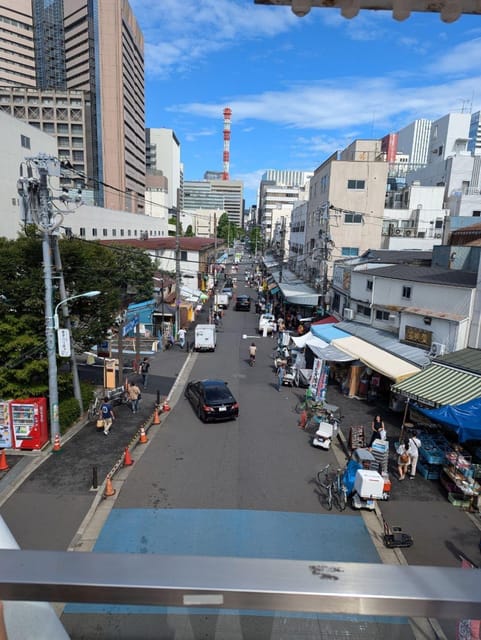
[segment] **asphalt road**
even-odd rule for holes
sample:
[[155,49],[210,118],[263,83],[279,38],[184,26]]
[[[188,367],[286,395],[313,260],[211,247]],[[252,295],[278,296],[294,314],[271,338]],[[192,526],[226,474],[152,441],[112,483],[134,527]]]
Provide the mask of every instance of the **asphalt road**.
[[[308,435],[298,428],[294,406],[302,390],[286,388],[277,393],[271,355],[276,341],[256,335],[258,316],[253,312],[235,312],[231,307],[226,314],[215,353],[191,354],[182,378],[180,374],[186,355],[178,350],[155,356],[144,409],[146,415],[158,386],[167,389],[177,380],[172,412],[150,436],[141,458],[129,469],[127,478],[112,503],[112,510],[98,536],[94,551],[202,555],[377,562],[381,560],[359,511],[327,512],[321,505],[312,481],[318,469],[329,461],[334,467],[339,464],[333,450],[327,452],[311,448]],[[69,605],[61,618],[73,638],[229,638],[236,639],[323,638],[413,638],[413,632],[405,621],[371,620],[341,620],[324,616],[254,615],[249,612],[213,612],[209,610],[174,610],[77,606]],[[28,548],[67,548],[92,501],[87,470],[107,442],[120,451],[136,425],[126,413],[111,441],[88,432],[89,446],[72,447],[64,467],[72,469],[59,478],[57,457],[1,508],[21,545]],[[427,481],[418,476],[414,482],[394,482],[391,501],[379,505],[388,520],[414,535],[415,545],[405,553],[410,564],[459,565],[452,546],[476,559],[479,531],[468,515],[448,503],[437,482]],[[181,392],[188,379],[218,377],[227,381],[240,404],[239,420],[215,424],[201,424]],[[352,424],[368,424],[380,408],[342,396],[336,388],[330,386],[326,400],[341,407],[345,435]],[[390,439],[396,440],[402,416],[382,410]],[[248,367],[248,346],[253,338],[258,346],[256,366]],[[453,626],[445,625],[447,639],[453,637]],[[241,285],[240,292],[252,293]]]
[[[178,400],[168,418],[131,471],[97,540],[95,551],[303,559],[381,562],[360,513],[351,510],[327,512],[321,505],[313,480],[318,469],[329,461],[334,468],[338,463],[333,451],[320,451],[309,446],[309,435],[298,428],[294,407],[303,390],[285,388],[277,392],[272,355],[276,340],[257,336],[258,316],[253,312],[235,312],[231,307],[226,313],[215,352],[192,355],[184,379],[178,381]],[[62,618],[73,637],[104,638],[117,637],[164,638],[337,638],[413,638],[409,625],[380,619],[347,621],[323,616],[293,616],[281,613],[258,615],[192,610],[92,607],[78,605],[67,607]],[[239,420],[213,424],[201,423],[181,392],[187,381],[208,377],[225,379],[240,404]],[[248,367],[248,345],[255,339],[258,347],[255,367]]]

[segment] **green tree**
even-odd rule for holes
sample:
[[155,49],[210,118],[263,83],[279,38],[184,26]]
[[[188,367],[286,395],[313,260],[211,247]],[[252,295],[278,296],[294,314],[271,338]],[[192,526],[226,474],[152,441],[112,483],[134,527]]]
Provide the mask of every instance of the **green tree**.
[[[46,394],[48,389],[48,366],[46,352],[44,290],[42,239],[31,227],[24,235],[15,240],[0,239],[0,330],[2,337],[0,348],[0,384],[4,398]],[[145,252],[135,249],[128,249],[75,239],[59,241],[65,284],[69,297],[92,290],[101,290],[101,295],[94,298],[79,298],[68,303],[73,329],[73,340],[77,350],[87,350],[105,338],[107,329],[111,327],[118,313],[130,303],[153,298],[153,277],[156,265]],[[71,386],[59,376],[59,394],[64,390],[71,390]],[[54,277],[54,306],[60,301]]]
[[184,237],[194,237],[194,233],[193,230],[192,225],[188,225],[184,235],[186,236]]
[[217,237],[224,239],[229,246],[233,243],[233,241],[241,236],[243,232],[239,227],[230,221],[226,213],[223,213],[220,217],[217,226]]

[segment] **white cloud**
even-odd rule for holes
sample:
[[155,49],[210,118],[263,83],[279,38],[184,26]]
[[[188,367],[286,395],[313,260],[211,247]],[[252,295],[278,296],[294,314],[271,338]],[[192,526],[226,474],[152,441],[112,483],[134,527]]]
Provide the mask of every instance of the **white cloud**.
[[460,44],[447,50],[446,52],[431,63],[430,69],[437,74],[448,74],[456,76],[463,75],[470,72],[478,73],[481,66],[481,38],[474,39]]
[[[426,85],[402,85],[396,77],[387,76],[376,78],[341,78],[321,83],[295,86],[284,91],[268,91],[255,95],[228,98],[227,102],[232,109],[234,122],[257,120],[292,128],[315,130],[333,130],[351,128],[353,123],[360,127],[375,123],[377,127],[389,126],[394,121],[409,122],[419,117],[436,118],[459,109],[461,99],[474,94],[480,86],[481,76],[473,76],[457,81]],[[221,104],[195,103],[172,106],[169,110],[218,120],[225,102]]]
[[175,72],[182,72],[200,63],[208,56],[242,40],[271,37],[298,27],[295,17],[288,7],[279,7],[275,10],[271,7],[256,6],[244,0],[168,0],[131,0],[130,3],[144,34],[145,48],[146,74],[162,76]]

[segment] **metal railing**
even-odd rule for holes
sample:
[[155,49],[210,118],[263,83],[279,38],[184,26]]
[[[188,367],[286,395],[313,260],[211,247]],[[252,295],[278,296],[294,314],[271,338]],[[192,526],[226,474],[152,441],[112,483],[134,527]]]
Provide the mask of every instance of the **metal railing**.
[[130,554],[81,553],[19,550],[0,550],[0,599],[8,600],[149,605],[188,607],[202,606],[218,609],[245,609],[308,612],[338,614],[398,616],[440,618],[478,618],[481,610],[480,570],[437,567],[261,559]]

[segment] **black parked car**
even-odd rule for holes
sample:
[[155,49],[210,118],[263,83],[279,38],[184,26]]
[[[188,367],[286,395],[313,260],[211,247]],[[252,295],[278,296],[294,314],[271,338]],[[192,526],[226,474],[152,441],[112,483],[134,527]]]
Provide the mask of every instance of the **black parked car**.
[[197,415],[203,422],[234,419],[239,415],[239,406],[231,392],[226,382],[219,380],[208,380],[192,381],[188,383],[185,389],[185,396],[190,402]]
[[251,307],[251,298],[247,295],[239,295],[236,297],[235,310],[238,311],[250,311]]

